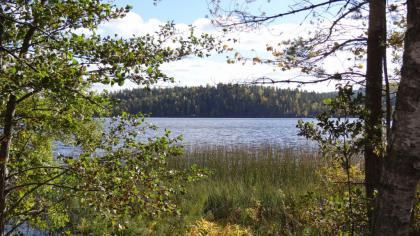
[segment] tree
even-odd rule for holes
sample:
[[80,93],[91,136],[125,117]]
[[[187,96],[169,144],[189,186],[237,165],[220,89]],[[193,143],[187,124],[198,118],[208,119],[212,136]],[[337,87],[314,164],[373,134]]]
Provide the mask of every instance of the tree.
[[420,161],[420,148],[419,144],[420,130],[420,103],[419,99],[420,89],[420,9],[420,0],[407,0],[407,29],[405,39],[403,62],[401,73],[402,76],[397,95],[396,111],[393,123],[391,141],[382,172],[380,189],[378,198],[376,219],[374,231],[374,235],[408,235],[414,198],[420,176],[420,169],[419,165]]
[[[336,94],[332,93],[319,93],[269,87],[264,87],[255,85],[251,86],[245,85],[227,85],[219,84],[217,86],[195,87],[155,88],[146,91],[143,89],[121,90],[110,94],[111,97],[119,100],[119,104],[114,107],[114,114],[118,114],[123,111],[134,114],[141,112],[159,117],[209,117],[213,111],[215,116],[222,117],[301,117],[305,116],[313,117],[318,113],[325,110],[322,101]],[[246,88],[250,88],[250,93],[245,93]],[[257,100],[251,100],[252,96],[257,97]],[[286,107],[290,107],[290,112],[286,111]],[[207,104],[210,99],[212,104]],[[288,102],[287,98],[293,100]]]
[[[147,158],[165,158],[170,155],[173,142],[164,137],[148,143],[135,141],[136,134],[129,132],[132,137],[120,137],[128,146],[120,151],[111,148],[120,142],[110,133],[102,133],[100,125],[94,117],[106,114],[110,106],[107,98],[92,91],[91,86],[96,83],[121,85],[127,80],[147,86],[159,80],[173,80],[159,70],[162,63],[178,60],[188,55],[206,56],[209,51],[216,48],[218,42],[208,35],[195,36],[192,28],[187,37],[175,35],[174,23],[167,23],[154,35],[125,38],[98,35],[97,30],[101,23],[122,17],[129,11],[130,7],[119,8],[109,3],[96,0],[74,1],[50,1],[46,0],[14,1],[2,0],[0,7],[0,123],[2,134],[0,138],[0,234],[10,234],[20,225],[28,222],[38,227],[44,222],[56,222],[60,225],[65,225],[66,219],[62,202],[74,196],[95,206],[99,192],[107,192],[96,206],[111,214],[115,208],[135,210],[155,201],[122,198],[117,201],[112,201],[121,197],[114,187],[126,181],[131,182],[133,188],[125,189],[132,194],[144,192],[144,197],[159,196],[164,199],[171,187],[161,186],[156,174],[164,171],[164,161],[155,163]],[[61,156],[59,160],[52,154],[52,144],[55,140],[81,147],[80,156]],[[142,162],[151,171],[143,176],[135,174]],[[156,208],[167,209],[163,202],[157,201]],[[106,151],[101,155],[94,151],[99,147]],[[89,34],[78,33],[81,29],[88,30]],[[156,187],[146,188],[147,183]],[[140,148],[135,153],[132,148]],[[119,165],[126,168],[114,168]],[[7,224],[8,232],[4,231]],[[123,125],[116,127],[123,129]]]
[[[369,21],[367,47],[366,72],[366,90],[365,105],[366,113],[364,118],[365,130],[365,145],[364,150],[365,172],[365,180],[366,196],[371,199],[374,199],[374,192],[378,187],[383,156],[382,123],[382,92],[383,72],[386,50],[386,4],[385,0],[371,0],[369,3]],[[372,228],[373,222],[372,212],[369,212],[370,225]]]
[[[257,78],[252,82],[260,84],[290,83],[309,84],[333,80],[341,83],[348,82],[359,84],[363,83],[365,74],[360,63],[364,62],[367,43],[367,38],[365,34],[367,11],[365,7],[369,1],[331,0],[318,2],[306,1],[300,1],[290,6],[288,10],[271,15],[267,15],[264,11],[259,16],[247,10],[234,8],[242,5],[233,5],[234,9],[223,9],[220,0],[212,0],[211,5],[211,12],[214,16],[217,24],[228,29],[241,29],[245,27],[255,28],[262,25],[271,23],[280,18],[296,14],[306,14],[302,22],[308,25],[306,36],[300,36],[274,44],[267,44],[267,53],[273,54],[271,58],[244,58],[240,53],[236,53],[234,59],[229,59],[227,63],[240,62],[250,60],[254,63],[267,63],[283,71],[299,68],[302,79],[278,78]],[[324,60],[344,51],[352,52],[354,57],[346,55],[348,60],[354,64],[340,71],[328,72],[323,64]],[[326,18],[333,23],[327,23],[323,18]],[[305,19],[310,18],[309,24]],[[349,34],[350,30],[356,33]],[[256,1],[246,1],[251,3]],[[349,24],[350,19],[353,24]]]
[[[299,134],[317,142],[322,152],[334,165],[336,161],[344,172],[346,177],[344,182],[345,188],[344,194],[334,189],[334,195],[339,197],[331,197],[336,200],[340,199],[345,201],[345,211],[339,207],[330,209],[332,214],[344,215],[347,220],[345,223],[338,220],[333,220],[339,232],[353,235],[366,234],[368,231],[367,217],[368,210],[366,198],[360,197],[361,190],[357,186],[357,177],[354,172],[358,169],[354,161],[360,154],[364,145],[363,135],[360,135],[363,131],[362,121],[360,117],[364,110],[361,93],[355,94],[352,89],[352,86],[348,86],[338,87],[338,93],[335,98],[325,99],[325,102],[328,107],[327,111],[321,113],[317,115],[317,123],[299,121],[297,126],[300,130]],[[322,201],[332,201],[329,199],[322,199]],[[334,170],[339,173],[340,170]],[[323,215],[323,217],[332,217]],[[349,119],[352,116],[353,120]]]
[[[386,123],[388,128],[391,122],[391,108],[389,84],[386,62],[387,31],[386,8],[386,2],[382,0],[362,1],[333,0],[321,1],[302,1],[290,6],[289,10],[268,16],[264,12],[259,15],[253,14],[246,9],[240,9],[241,5],[235,5],[233,10],[223,10],[221,1],[215,0],[212,3],[212,12],[216,17],[217,22],[225,27],[254,26],[272,22],[280,17],[307,12],[307,17],[314,16],[315,20],[319,22],[314,32],[306,39],[301,37],[281,43],[286,49],[277,49],[271,45],[267,45],[267,51],[272,53],[274,59],[252,58],[255,63],[267,63],[272,64],[284,70],[299,68],[303,74],[312,76],[310,80],[299,80],[264,78],[257,79],[254,83],[293,83],[304,84],[321,82],[334,79],[340,83],[348,82],[366,86],[364,121],[365,129],[365,146],[364,150],[365,162],[365,181],[366,197],[374,199],[374,190],[379,188],[379,183],[382,158],[386,149],[382,135],[383,124],[382,119],[383,115],[382,108],[383,81],[385,78],[386,94]],[[352,52],[354,56],[354,65],[344,70],[333,74],[327,73],[321,62],[325,59],[343,51]],[[349,34],[355,21],[358,26],[363,28],[362,33],[356,27],[354,31],[361,34]],[[235,59],[228,62],[247,60],[237,55]],[[390,11],[396,10],[397,5],[391,4]],[[331,23],[325,24],[323,18],[329,19]],[[330,13],[333,17],[329,16],[325,17],[325,13]],[[361,70],[366,66],[366,74]],[[221,21],[217,19],[227,19],[227,21]],[[369,9],[364,8],[369,3]],[[389,136],[389,129],[387,129],[387,136]],[[372,219],[370,225],[374,225]],[[229,16],[224,18],[220,15]],[[363,27],[368,25],[367,29]]]

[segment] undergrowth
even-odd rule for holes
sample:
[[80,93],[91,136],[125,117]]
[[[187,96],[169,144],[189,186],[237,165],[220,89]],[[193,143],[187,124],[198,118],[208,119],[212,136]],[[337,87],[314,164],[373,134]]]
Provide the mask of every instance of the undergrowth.
[[[184,235],[189,236],[222,235],[347,235],[350,231],[358,235],[364,234],[367,227],[367,221],[366,212],[368,201],[364,199],[363,186],[355,184],[354,190],[350,194],[346,190],[344,170],[340,164],[331,160],[326,160],[317,150],[308,148],[286,148],[272,147],[256,148],[206,147],[189,150],[183,157],[169,160],[169,164],[172,168],[181,169],[195,165],[200,168],[207,168],[211,173],[208,178],[186,185],[186,192],[178,198],[180,210],[178,215],[163,215],[157,218],[150,219],[143,217],[125,219],[126,228],[120,230],[119,235]],[[363,183],[362,166],[356,161],[351,168],[353,183]],[[107,230],[102,226],[92,230],[93,225],[102,225],[99,221],[79,231],[83,234],[106,235]],[[351,212],[349,211],[348,198],[352,198]]]

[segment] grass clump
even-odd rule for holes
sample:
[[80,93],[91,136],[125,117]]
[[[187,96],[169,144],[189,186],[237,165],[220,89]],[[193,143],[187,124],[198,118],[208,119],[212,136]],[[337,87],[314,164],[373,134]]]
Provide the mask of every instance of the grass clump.
[[[350,215],[345,186],[339,183],[343,181],[343,168],[339,165],[331,165],[331,160],[324,160],[316,149],[269,147],[251,148],[237,147],[200,147],[186,152],[182,158],[169,159],[170,168],[183,169],[195,166],[208,169],[211,173],[208,178],[187,184],[185,193],[178,196],[176,201],[180,209],[178,215],[162,215],[148,219],[144,217],[126,219],[119,235],[185,235],[189,236],[202,235],[336,235],[342,232],[348,232],[350,227],[365,225],[365,212],[358,211],[365,208],[363,198],[352,194],[354,208]],[[361,177],[359,167],[353,170],[356,176]],[[362,222],[357,225],[348,222]],[[359,195],[363,195],[361,191],[356,191]],[[355,178],[351,181],[361,181]]]
[[189,230],[186,235],[189,236],[248,236],[252,235],[252,234],[249,229],[241,227],[242,226],[236,225],[229,225],[221,226],[213,222],[208,221],[204,219],[199,219],[201,220],[196,221]]
[[180,198],[180,205],[182,209],[182,220],[185,225],[196,225],[201,219],[221,226],[238,225],[247,229],[248,233],[258,235],[285,235],[293,232],[304,231],[306,226],[303,224],[305,207],[302,198],[307,192],[315,188],[321,182],[317,171],[322,164],[319,153],[315,150],[311,149],[282,148],[276,147],[248,148],[219,147],[204,147],[197,149],[191,150],[181,159],[175,159],[171,160],[172,167],[181,169],[191,165],[195,165],[211,170],[212,174],[208,179],[193,184],[187,187],[187,193]]

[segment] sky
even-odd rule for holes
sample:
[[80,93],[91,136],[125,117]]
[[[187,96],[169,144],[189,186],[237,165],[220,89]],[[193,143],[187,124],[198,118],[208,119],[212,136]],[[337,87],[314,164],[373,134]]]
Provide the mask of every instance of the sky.
[[[117,34],[123,37],[129,37],[133,35],[140,35],[157,31],[158,27],[168,21],[172,21],[181,29],[186,29],[189,24],[195,26],[198,32],[204,32],[220,36],[222,29],[211,24],[209,17],[208,0],[161,0],[157,5],[153,5],[153,0],[114,0],[116,5],[121,6],[132,5],[132,10],[125,18],[111,21],[100,26],[99,32],[105,34]],[[157,86],[185,86],[214,85],[218,83],[246,83],[261,77],[267,77],[278,80],[294,78],[298,73],[293,70],[284,72],[277,70],[272,66],[259,64],[255,65],[251,63],[241,64],[228,64],[225,56],[233,56],[233,52],[221,55],[215,55],[203,59],[192,57],[162,65],[162,69],[166,74],[175,78],[175,83],[161,83]],[[281,41],[305,34],[306,24],[302,23],[303,15],[294,15],[271,23],[268,27],[263,27],[253,31],[245,31],[231,32],[229,36],[238,39],[238,43],[231,45],[236,51],[248,57],[264,57],[268,55],[265,49],[268,44],[276,44]],[[253,3],[238,5],[242,8],[246,8],[256,13],[265,12],[269,15],[285,9],[289,5],[293,4],[293,0],[257,0]],[[335,84],[329,83],[306,85],[300,88],[311,91],[324,92],[334,90]],[[138,86],[128,81],[122,88],[133,88]],[[223,0],[224,7],[230,9],[232,0]],[[341,67],[336,61],[325,62],[330,63],[332,68]],[[296,84],[282,84],[276,86],[295,88]],[[121,88],[117,86],[112,87],[106,86],[106,90],[117,90]],[[250,0],[235,0],[241,2]],[[101,86],[96,89],[102,89],[105,87]]]

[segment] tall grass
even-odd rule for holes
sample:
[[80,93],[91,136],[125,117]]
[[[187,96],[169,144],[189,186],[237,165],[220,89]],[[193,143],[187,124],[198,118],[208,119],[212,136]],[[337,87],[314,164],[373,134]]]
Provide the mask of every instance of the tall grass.
[[[193,236],[204,235],[315,235],[320,234],[315,227],[308,226],[306,219],[308,211],[304,196],[308,193],[320,188],[320,180],[317,170],[324,165],[319,152],[315,149],[307,148],[264,146],[260,147],[208,146],[196,146],[188,149],[182,157],[173,158],[169,160],[169,167],[175,169],[184,169],[194,165],[211,171],[211,175],[205,179],[187,184],[185,194],[179,195],[178,200],[180,211],[180,215],[163,215],[156,217],[139,216],[132,218],[122,219],[124,227],[117,235],[182,235]],[[81,234],[108,235],[111,229],[106,228],[107,220],[100,218],[86,220],[78,226]]]
[[[317,227],[307,226],[308,207],[305,195],[320,188],[320,178],[317,172],[324,164],[320,154],[316,149],[306,147],[302,148],[297,148],[265,146],[260,147],[208,146],[196,146],[185,150],[185,154],[181,157],[174,158],[169,160],[169,167],[175,169],[184,169],[194,165],[212,171],[208,178],[187,184],[185,193],[178,196],[180,215],[164,215],[151,217],[141,216],[120,220],[125,225],[117,235],[185,235],[189,236],[208,235],[318,235]],[[99,217],[94,219],[87,219],[78,226],[81,234],[108,235],[111,229],[107,228],[107,219]]]
[[316,149],[309,149],[286,148],[266,146],[261,148],[209,147],[202,147],[190,150],[185,153],[183,157],[170,160],[170,167],[181,169],[194,164],[200,167],[210,169],[213,173],[210,178],[210,182],[221,182],[224,184],[231,182],[236,184],[240,183],[246,186],[260,186],[262,187],[271,186],[294,189],[298,191],[308,187],[317,178],[315,171],[321,163],[320,154]]
[[[352,200],[352,210],[350,214],[348,200],[350,195],[346,191],[344,170],[338,163],[322,158],[319,150],[308,148],[295,148],[266,146],[258,148],[252,147],[200,147],[187,149],[183,157],[169,159],[170,168],[183,169],[194,165],[211,170],[212,174],[206,179],[191,183],[186,186],[186,193],[178,196],[179,206],[182,214],[176,215],[163,215],[158,218],[154,217],[150,218],[142,216],[124,219],[125,228],[117,235],[184,235],[188,236],[223,235],[347,235],[354,223],[357,234],[365,235],[366,229],[366,211],[368,202],[364,196],[362,185],[353,187]],[[79,227],[83,234],[107,235],[106,219],[87,221]],[[355,168],[353,172],[354,177],[364,179],[360,168]]]
[[202,147],[188,150],[183,157],[170,160],[170,167],[182,169],[194,164],[212,171],[212,175],[206,180],[193,183],[187,187],[187,193],[181,197],[180,204],[182,208],[183,222],[184,226],[204,218],[210,221],[222,224],[237,224],[251,228],[253,232],[262,235],[269,234],[279,234],[279,232],[295,232],[300,227],[299,220],[295,219],[297,211],[289,206],[298,205],[297,199],[320,183],[316,171],[322,164],[319,152],[314,149],[302,148],[274,147],[266,146],[258,148],[230,147]]

